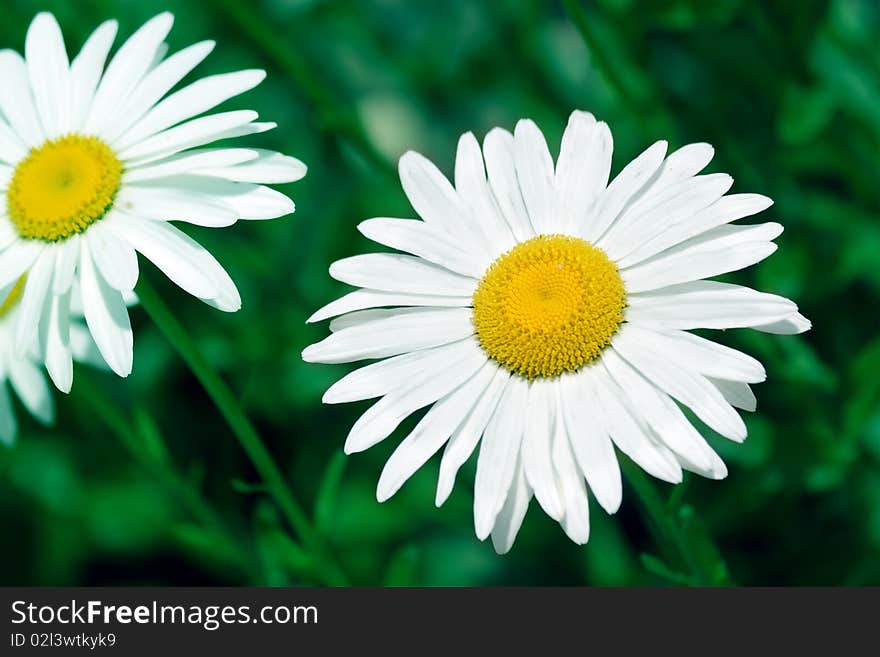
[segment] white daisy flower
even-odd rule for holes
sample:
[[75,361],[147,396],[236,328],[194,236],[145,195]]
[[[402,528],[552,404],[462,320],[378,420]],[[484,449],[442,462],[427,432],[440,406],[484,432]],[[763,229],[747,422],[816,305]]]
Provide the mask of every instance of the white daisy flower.
[[[14,391],[24,407],[41,423],[48,426],[54,422],[54,403],[51,390],[43,372],[39,338],[45,335],[34,332],[23,356],[15,354],[14,340],[20,315],[19,309],[26,282],[22,279],[12,285],[0,290],[0,443],[10,445],[14,443],[18,427],[7,385]],[[69,327],[70,347],[74,358],[78,361],[102,368],[106,368],[85,326],[81,321],[74,320]],[[73,289],[72,313],[81,319],[78,290]]]
[[85,320],[106,362],[121,377],[132,370],[133,336],[123,296],[132,291],[138,278],[137,251],[150,260],[181,288],[223,311],[237,311],[241,303],[238,291],[227,273],[210,253],[169,222],[180,221],[208,227],[228,227],[240,219],[272,219],[295,211],[290,198],[262,184],[298,181],[307,169],[296,159],[256,148],[205,147],[211,142],[270,130],[276,124],[256,122],[255,111],[230,111],[200,116],[219,104],[256,86],[266,77],[264,71],[248,70],[206,77],[169,94],[215,47],[211,40],[195,44],[166,58],[166,39],[174,18],[166,12],[150,20],[125,42],[104,67],[118,28],[115,21],[105,22],[94,31],[76,57],[69,61],[59,25],[51,14],[41,13],[34,18],[27,33],[24,58],[12,50],[0,50],[0,210],[0,290],[26,275],[15,338],[16,352],[22,355],[40,321],[48,325],[45,364],[57,388],[68,392],[72,383],[69,325],[71,290],[76,280],[81,287]]
[[345,376],[324,394],[325,404],[381,397],[354,425],[345,444],[346,453],[359,452],[387,438],[406,417],[423,407],[431,407],[388,460],[378,484],[377,499],[385,501],[444,444],[436,497],[437,506],[448,498],[459,469],[479,444],[474,495],[475,530],[481,541],[491,535],[497,552],[510,549],[532,496],[577,544],[589,540],[588,488],[606,511],[614,514],[621,502],[621,478],[615,447],[652,475],[673,484],[682,481],[682,468],[717,480],[726,476],[725,465],[683,413],[682,405],[722,436],[742,442],[747,429],[736,409],[755,410],[755,399],[748,384],[765,380],[765,369],[752,357],[693,334],[688,330],[750,327],[770,333],[801,333],[811,326],[791,300],[741,286],[704,279],[746,267],[772,254],[780,224],[732,225],[733,221],[765,210],[772,200],[756,194],[726,195],[733,182],[727,174],[697,175],[714,156],[709,144],[690,144],[666,156],[667,143],[658,141],[629,164],[609,183],[613,139],[607,125],[585,112],[572,113],[555,166],[542,133],[531,120],[520,120],[513,135],[497,127],[488,133],[481,149],[473,134],[464,134],[458,143],[454,187],[425,157],[409,151],[400,160],[401,185],[421,220],[377,218],[360,223],[359,230],[371,240],[409,254],[377,253],[343,259],[330,266],[331,277],[360,288],[325,306],[310,318],[311,322],[333,317],[330,336],[302,352],[306,362],[336,363],[380,359]]

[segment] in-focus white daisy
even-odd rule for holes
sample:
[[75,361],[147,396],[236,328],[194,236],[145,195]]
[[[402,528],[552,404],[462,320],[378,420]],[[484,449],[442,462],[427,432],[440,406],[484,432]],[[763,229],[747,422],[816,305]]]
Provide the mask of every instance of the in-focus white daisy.
[[210,253],[169,222],[180,221],[208,227],[227,227],[242,219],[271,219],[294,212],[292,200],[263,184],[298,181],[307,168],[296,159],[254,148],[205,147],[219,140],[262,132],[276,125],[258,122],[254,111],[231,111],[200,116],[219,104],[258,85],[266,75],[262,70],[246,70],[203,78],[173,92],[174,87],[213,50],[213,41],[200,42],[167,57],[165,40],[174,18],[165,12],[146,23],[126,41],[104,67],[118,28],[115,21],[105,22],[94,31],[76,57],[69,61],[59,25],[51,14],[41,13],[34,18],[27,33],[24,58],[12,50],[0,50],[0,285],[4,289],[26,274],[15,338],[17,354],[23,354],[39,323],[46,326],[45,364],[57,388],[68,392],[72,382],[71,347],[68,329],[72,285],[79,281],[86,323],[107,364],[122,377],[132,370],[133,337],[123,296],[133,290],[138,277],[137,251],[150,260],[181,288],[223,311],[238,311],[241,301],[233,281]]
[[[9,389],[13,390],[24,407],[42,424],[51,425],[54,420],[54,403],[51,391],[43,371],[40,338],[39,334],[33,333],[24,355],[20,356],[14,350],[14,339],[20,314],[19,309],[25,284],[23,279],[0,290],[0,444],[11,445],[15,441],[18,426]],[[78,361],[102,368],[106,368],[85,326],[81,321],[74,320],[69,327],[70,347],[74,358]],[[78,290],[74,289],[72,295],[72,313],[81,318]]]
[[377,218],[360,223],[359,230],[371,240],[409,254],[376,253],[339,260],[330,267],[331,277],[360,288],[320,309],[309,321],[333,317],[330,336],[302,352],[306,361],[328,363],[380,359],[345,376],[324,394],[326,404],[381,397],[353,426],[344,448],[348,453],[361,451],[387,438],[405,418],[422,407],[431,407],[388,460],[378,484],[377,499],[386,500],[443,445],[436,504],[446,501],[459,469],[479,444],[474,495],[475,530],[481,541],[491,534],[497,552],[510,549],[532,496],[576,543],[589,540],[588,488],[606,511],[614,514],[621,502],[621,478],[615,447],[652,475],[673,484],[682,481],[682,468],[716,479],[726,477],[725,465],[683,413],[684,405],[711,428],[735,442],[746,438],[746,428],[736,409],[755,410],[755,399],[748,384],[765,380],[765,369],[753,357],[687,332],[691,329],[753,328],[770,333],[800,333],[811,326],[790,300],[741,286],[704,279],[752,265],[774,252],[780,224],[731,225],[734,221],[766,209],[772,200],[756,194],[727,195],[733,180],[726,174],[697,175],[714,156],[709,144],[690,144],[668,155],[666,141],[656,142],[608,183],[613,142],[608,126],[584,111],[571,114],[555,166],[542,133],[531,120],[520,120],[513,135],[497,127],[488,133],[481,149],[473,134],[465,134],[458,143],[454,187],[429,160],[411,151],[400,159],[402,185],[420,220]]

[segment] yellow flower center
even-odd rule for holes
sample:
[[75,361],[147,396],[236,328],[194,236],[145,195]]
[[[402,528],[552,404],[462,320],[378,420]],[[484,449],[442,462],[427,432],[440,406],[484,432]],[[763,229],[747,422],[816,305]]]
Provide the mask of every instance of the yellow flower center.
[[26,280],[26,276],[22,276],[11,289],[6,298],[0,301],[0,319],[2,319],[21,299],[24,289]]
[[626,298],[624,286],[616,266],[603,251],[582,239],[560,235],[542,235],[521,243],[500,257],[489,267],[473,296],[473,321],[480,344],[490,357],[512,372],[529,379],[555,377],[567,371],[574,371],[597,358],[608,345],[622,322]]
[[7,203],[9,216],[19,235],[24,239],[56,242],[83,232],[93,223],[102,218],[110,207],[119,188],[124,167],[111,149],[99,138],[70,135],[55,140],[51,140],[32,150],[17,166],[7,192]]

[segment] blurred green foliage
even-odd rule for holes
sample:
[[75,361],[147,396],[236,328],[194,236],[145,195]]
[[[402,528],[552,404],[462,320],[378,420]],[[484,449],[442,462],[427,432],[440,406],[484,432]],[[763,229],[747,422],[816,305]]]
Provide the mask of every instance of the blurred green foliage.
[[[570,584],[621,585],[735,581],[740,584],[880,584],[880,265],[880,198],[876,175],[880,150],[880,4],[874,0],[805,0],[801,2],[647,0],[503,1],[142,0],[4,1],[0,46],[22,50],[28,21],[41,8],[55,11],[73,53],[100,20],[116,17],[124,36],[165,8],[177,15],[170,48],[213,37],[219,46],[197,74],[261,66],[270,76],[257,90],[229,105],[256,109],[280,128],[250,141],[295,155],[310,164],[309,177],[287,189],[299,205],[296,215],[276,222],[245,223],[224,231],[191,230],[225,264],[241,288],[245,307],[234,316],[219,314],[162,281],[160,291],[238,397],[354,583],[401,585]],[[763,217],[786,225],[777,255],[733,280],[792,297],[815,325],[811,332],[795,338],[732,330],[719,339],[759,356],[769,372],[743,446],[710,438],[730,466],[729,479],[719,483],[692,477],[679,489],[648,482],[647,499],[628,486],[620,514],[609,519],[593,504],[591,542],[575,547],[534,503],[511,555],[500,557],[472,536],[472,469],[442,510],[433,508],[437,461],[424,468],[390,501],[379,506],[373,495],[380,468],[407,427],[368,453],[346,458],[340,453],[348,428],[368,404],[322,407],[319,396],[347,368],[303,364],[299,352],[327,329],[303,324],[306,316],[345,290],[326,275],[330,261],[374,248],[354,230],[361,218],[413,215],[394,175],[396,157],[412,147],[451,173],[457,136],[533,117],[555,147],[572,108],[589,109],[611,125],[615,140],[614,171],[656,139],[711,142],[718,151],[711,170],[730,172],[737,180],[734,190],[765,193],[777,202]],[[136,373],[125,382],[81,368],[51,431],[25,419],[17,447],[0,452],[2,584],[292,584],[319,581],[313,557],[287,532],[239,446],[194,378],[144,313],[135,309]],[[685,548],[671,556],[652,538],[674,530]],[[652,503],[663,521],[641,515]],[[162,280],[144,263],[143,272],[158,284]]]

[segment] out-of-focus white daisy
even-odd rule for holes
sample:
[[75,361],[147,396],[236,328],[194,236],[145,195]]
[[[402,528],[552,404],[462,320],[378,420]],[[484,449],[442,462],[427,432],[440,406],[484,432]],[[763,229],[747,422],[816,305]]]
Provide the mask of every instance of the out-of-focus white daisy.
[[765,369],[753,357],[687,332],[691,329],[753,328],[770,333],[799,333],[811,327],[791,300],[745,287],[704,279],[753,265],[775,251],[780,224],[734,225],[730,223],[766,209],[772,200],[756,194],[725,195],[733,183],[727,174],[698,175],[714,155],[709,144],[691,144],[667,155],[667,143],[660,140],[632,161],[609,183],[613,139],[607,125],[578,110],[571,115],[555,165],[543,135],[531,120],[520,120],[513,135],[497,127],[488,133],[481,148],[471,132],[459,139],[453,186],[430,161],[411,151],[400,159],[402,188],[422,220],[375,218],[358,226],[367,238],[409,254],[381,253],[356,256],[332,263],[330,276],[360,288],[320,309],[309,321],[333,317],[330,336],[302,352],[305,361],[329,363],[382,359],[348,374],[325,393],[324,402],[336,403],[381,397],[354,425],[345,444],[346,453],[359,452],[387,438],[410,413],[432,406],[389,459],[378,483],[377,498],[384,502],[444,444],[436,500],[440,506],[450,494],[457,472],[479,444],[474,497],[475,530],[481,541],[491,534],[497,552],[510,549],[532,496],[577,544],[589,540],[588,488],[606,511],[614,514],[621,502],[621,478],[615,447],[655,477],[674,483],[682,481],[682,468],[719,480],[727,475],[725,465],[683,413],[684,405],[713,430],[736,442],[746,438],[746,427],[736,409],[755,410],[755,399],[748,384],[765,380]]
[[[25,284],[23,279],[0,290],[0,443],[11,445],[16,438],[18,426],[8,388],[14,391],[24,407],[42,424],[51,425],[54,420],[54,403],[51,391],[43,371],[40,344],[40,334],[34,332],[23,355],[19,357],[14,347],[14,339],[20,315],[19,308]],[[78,361],[102,368],[106,368],[84,324],[75,319],[69,327],[70,347],[74,358]],[[81,318],[78,292],[73,290],[72,312]]]
[[266,75],[262,70],[247,70],[202,78],[172,93],[175,86],[207,56],[215,45],[212,41],[199,42],[166,58],[165,40],[174,18],[166,12],[150,20],[125,42],[104,67],[118,28],[114,20],[98,26],[73,61],[69,61],[59,25],[50,13],[37,14],[27,33],[24,58],[12,50],[0,50],[0,249],[0,289],[27,275],[15,335],[16,353],[23,354],[40,321],[48,326],[45,363],[56,387],[67,392],[72,384],[71,348],[68,330],[72,283],[79,281],[86,323],[108,365],[122,377],[132,369],[133,337],[123,296],[134,288],[138,275],[137,251],[149,259],[182,289],[224,311],[238,311],[241,301],[233,281],[210,253],[169,222],[180,221],[208,227],[228,227],[240,219],[272,219],[295,211],[291,199],[263,185],[299,180],[307,168],[296,159],[273,152],[249,148],[205,147],[219,140],[262,132],[276,125],[258,122],[254,111],[231,111],[200,116],[219,104],[258,85]]

